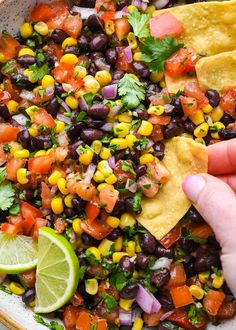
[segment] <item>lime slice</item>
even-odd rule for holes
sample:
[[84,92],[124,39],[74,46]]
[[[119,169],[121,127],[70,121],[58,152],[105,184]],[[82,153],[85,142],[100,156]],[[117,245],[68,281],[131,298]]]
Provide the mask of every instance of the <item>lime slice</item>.
[[68,302],[74,293],[77,287],[79,278],[79,264],[78,259],[70,243],[62,236],[55,233],[53,229],[47,227],[43,227],[39,229],[38,252],[38,261],[36,275],[36,300],[35,313],[49,313],[58,309]]
[[17,274],[33,268],[37,265],[37,243],[30,237],[19,235],[14,235],[3,232],[0,232],[0,272],[10,274]]

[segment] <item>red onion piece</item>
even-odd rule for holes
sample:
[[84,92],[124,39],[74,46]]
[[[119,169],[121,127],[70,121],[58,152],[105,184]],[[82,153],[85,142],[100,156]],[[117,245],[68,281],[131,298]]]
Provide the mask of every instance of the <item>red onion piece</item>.
[[23,99],[33,102],[34,102],[35,96],[36,95],[32,92],[27,90],[22,90],[21,94],[20,92],[20,97]]
[[58,120],[59,120],[69,125],[71,124],[71,118],[63,115],[64,114],[59,113],[57,116]]
[[95,8],[86,8],[77,6],[73,6],[72,11],[77,13],[80,14],[81,18],[83,19],[87,19],[90,15],[97,14],[97,12]]
[[52,95],[53,97],[55,89],[53,85],[51,86],[50,86],[46,88],[46,92],[47,96],[51,97]]
[[114,123],[108,123],[104,124],[101,128],[103,130],[108,132],[112,130],[114,126]]
[[115,14],[115,19],[119,19],[123,17],[123,12],[121,11],[116,11]]
[[165,313],[161,316],[160,321],[164,321],[166,319],[175,312],[174,311],[174,310],[170,311],[169,311]]
[[114,169],[116,164],[115,162],[115,158],[116,157],[112,156],[108,158],[108,162],[110,167],[113,169]]
[[67,145],[69,144],[67,136],[65,131],[61,132],[58,136],[58,142],[61,147],[69,146]]
[[165,113],[168,113],[166,114],[171,113],[174,108],[174,106],[170,104],[165,104],[164,107]]
[[133,61],[133,56],[132,51],[130,46],[129,46],[125,48],[124,51],[124,55],[126,59],[126,60],[128,63],[132,63]]
[[138,293],[136,297],[136,301],[143,311],[149,314],[158,312],[161,308],[161,304],[159,302],[154,296],[153,294],[146,290],[143,286],[139,284],[139,289]]
[[68,92],[73,92],[74,90],[72,86],[71,85],[66,83],[62,83],[62,88],[63,86],[64,91],[70,93]]
[[26,124],[28,120],[28,118],[22,114],[18,114],[13,116],[12,117],[13,121],[14,120],[19,124],[23,126],[26,126]]
[[91,181],[96,169],[96,165],[92,164],[90,164],[87,169],[87,170],[83,175],[83,180],[81,180],[85,183],[91,183]]
[[54,195],[57,193],[58,189],[58,188],[55,184],[51,189],[51,194]]
[[120,324],[123,325],[132,325],[132,311],[130,310],[131,311],[126,311],[121,308],[119,310],[119,316]]
[[166,268],[169,269],[171,264],[173,260],[174,259],[169,259],[165,257],[161,257],[163,258],[158,259],[150,269],[155,270],[162,268]]
[[169,2],[169,0],[156,0],[154,3],[155,8],[157,9],[161,9],[165,7]]
[[136,182],[132,182],[132,180],[128,179],[126,183],[126,184],[125,188],[131,192],[134,193],[137,191],[137,184]]
[[151,148],[154,144],[154,141],[150,139],[149,140],[149,141],[147,145],[147,149]]
[[79,108],[83,111],[87,111],[89,108],[89,106],[86,101],[84,97],[82,95],[79,99]]
[[67,104],[63,101],[61,101],[60,104],[64,109],[65,110],[67,111],[65,112],[71,113],[71,110]]
[[116,99],[117,95],[117,88],[118,88],[117,84],[113,84],[105,86],[102,90],[102,94],[105,99],[111,100]]

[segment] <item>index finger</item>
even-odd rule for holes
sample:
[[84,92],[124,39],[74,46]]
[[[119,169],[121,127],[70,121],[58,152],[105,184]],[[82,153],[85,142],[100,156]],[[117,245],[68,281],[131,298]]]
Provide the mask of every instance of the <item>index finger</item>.
[[213,144],[208,147],[209,160],[208,167],[208,172],[211,174],[216,175],[234,173],[236,172],[236,139],[232,139],[232,140],[225,141]]

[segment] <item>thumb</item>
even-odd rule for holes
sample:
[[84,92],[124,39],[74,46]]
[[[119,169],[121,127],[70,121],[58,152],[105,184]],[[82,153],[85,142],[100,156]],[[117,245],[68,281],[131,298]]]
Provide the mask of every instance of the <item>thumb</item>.
[[232,291],[236,296],[235,272],[236,274],[236,196],[232,189],[225,183],[221,180],[208,174],[200,174],[186,177],[183,183],[183,189],[187,196],[191,200],[195,207],[209,225],[211,226],[222,249],[222,254],[221,258],[226,280]]

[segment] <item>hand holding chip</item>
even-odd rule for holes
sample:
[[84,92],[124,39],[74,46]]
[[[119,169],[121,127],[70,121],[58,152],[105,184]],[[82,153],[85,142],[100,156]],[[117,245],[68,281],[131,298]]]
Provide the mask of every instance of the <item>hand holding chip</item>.
[[214,144],[208,147],[209,157],[209,165],[208,172],[211,174],[201,174],[189,176],[186,177],[183,183],[183,189],[198,211],[203,217],[207,223],[211,226],[215,233],[216,237],[222,248],[222,253],[221,257],[225,278],[234,295],[236,296],[236,285],[235,281],[236,265],[236,179],[236,139]]

